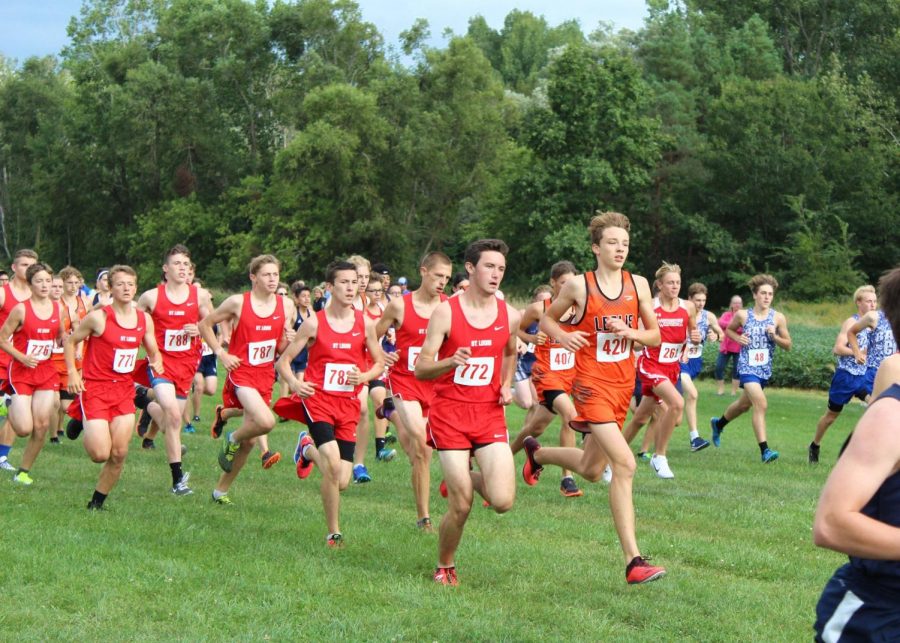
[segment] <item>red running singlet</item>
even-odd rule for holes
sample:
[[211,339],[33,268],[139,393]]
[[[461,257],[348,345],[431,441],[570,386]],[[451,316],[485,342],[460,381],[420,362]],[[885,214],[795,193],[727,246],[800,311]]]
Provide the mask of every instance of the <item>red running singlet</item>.
[[353,398],[358,395],[363,385],[352,385],[347,382],[348,373],[355,367],[364,372],[367,359],[365,324],[363,312],[354,309],[355,319],[352,327],[347,333],[340,333],[331,328],[324,309],[316,312],[318,327],[315,341],[309,349],[309,363],[303,379],[316,385],[316,395],[322,394]]

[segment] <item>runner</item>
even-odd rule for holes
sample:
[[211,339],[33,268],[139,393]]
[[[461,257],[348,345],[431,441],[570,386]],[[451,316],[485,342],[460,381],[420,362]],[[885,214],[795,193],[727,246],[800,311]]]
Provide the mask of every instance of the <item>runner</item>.
[[680,368],[680,378],[685,405],[685,409],[688,423],[690,447],[692,452],[697,452],[708,447],[710,443],[699,435],[697,416],[697,403],[699,395],[694,380],[701,374],[703,363],[703,349],[706,341],[720,341],[725,336],[716,317],[712,312],[705,309],[708,291],[704,284],[696,282],[688,287],[688,298],[697,311],[696,322],[701,339],[700,343],[688,343]]
[[[875,400],[860,420],[846,448],[829,476],[820,498],[813,526],[815,545],[848,554],[849,562],[837,570],[825,587],[817,605],[815,627],[816,641],[900,641],[900,441],[896,438],[900,427],[900,357],[890,357],[880,366],[873,394]],[[880,279],[878,296],[895,342],[900,335],[900,270],[896,268]]]
[[[196,433],[196,426],[201,420],[200,414],[203,396],[214,396],[218,389],[217,359],[206,342],[201,340],[201,358],[192,381],[190,403],[185,405],[183,420],[185,421],[184,433]],[[212,307],[211,299],[209,292],[203,289],[201,281],[193,277],[194,271],[191,267],[189,283],[198,287],[210,301]],[[191,408],[193,413],[188,413]],[[218,335],[216,327],[214,331]]]
[[[513,401],[517,406],[528,411],[526,417],[533,415],[532,409],[535,405],[536,393],[532,380],[532,369],[536,361],[535,350],[537,343],[546,341],[546,335],[539,330],[539,315],[534,319],[530,320],[527,325],[517,330],[517,354],[518,352],[516,371],[514,376]],[[535,289],[532,296],[532,303],[540,303],[550,299],[552,295],[551,287],[543,283]],[[525,312],[520,311],[520,315]]]
[[109,269],[105,268],[101,268],[98,272],[96,279],[96,290],[92,299],[92,306],[96,309],[108,305],[112,303],[112,296],[110,291],[109,274]]
[[[350,483],[360,408],[359,400],[365,384],[383,373],[386,362],[375,334],[375,325],[353,306],[358,294],[357,266],[347,260],[329,264],[325,281],[333,286],[332,297],[326,308],[305,321],[276,364],[277,373],[289,384],[294,394],[278,401],[274,409],[279,415],[305,423],[309,430],[300,433],[295,457],[298,477],[305,479],[310,473],[314,463],[322,470],[321,494],[327,529],[326,542],[329,547],[343,547],[343,537],[339,526],[340,494]],[[291,373],[290,363],[310,342],[308,368],[302,381]],[[364,372],[367,348],[374,364]]]
[[[741,345],[726,335],[725,330],[733,317],[743,306],[742,298],[738,295],[734,295],[730,301],[729,309],[720,316],[718,325],[722,335],[715,367],[715,377],[717,385],[717,396],[723,396],[725,385],[724,378],[728,362],[732,361],[731,376],[731,395],[736,397],[739,386],[738,368],[737,368]],[[743,329],[737,328],[737,334],[741,334]]]
[[[516,334],[512,331],[520,326],[520,313],[495,295],[506,270],[507,245],[501,240],[485,239],[471,243],[465,251],[465,266],[471,285],[465,293],[439,304],[431,315],[419,358],[415,363],[416,378],[434,381],[434,392],[428,416],[428,443],[437,450],[448,493],[448,509],[439,526],[438,563],[432,579],[443,585],[458,585],[455,557],[473,501],[473,491],[477,491],[497,514],[503,514],[512,508],[515,495],[514,461],[509,447],[504,407],[512,401],[511,389],[516,357]],[[470,459],[473,455],[480,471],[470,471]]]
[[[74,328],[89,311],[89,303],[81,296],[79,288],[81,280],[78,271],[70,266],[65,266],[59,274],[53,276],[50,296],[51,300],[60,302],[64,333],[64,339],[70,335]],[[51,362],[54,366],[60,378],[60,403],[57,415],[51,423],[50,438],[51,443],[60,444],[60,436],[64,433],[63,424],[67,416],[67,409],[74,397],[67,389],[67,372],[65,364],[63,344],[54,344],[51,357]],[[76,365],[81,368],[83,346],[79,345],[76,356]]]
[[[80,395],[73,411],[83,420],[85,450],[94,462],[104,464],[92,497],[87,506],[90,511],[103,509],[104,502],[119,479],[124,465],[134,424],[134,391],[133,374],[140,345],[146,349],[150,365],[156,373],[163,373],[162,358],[156,346],[152,318],[132,305],[137,289],[136,272],[128,266],[118,265],[110,268],[109,275],[113,303],[87,315],[68,338],[64,346],[69,382],[69,392]],[[83,377],[77,368],[76,359],[77,346],[89,337],[84,356]]]
[[[554,464],[573,471],[592,482],[600,480],[608,460],[612,470],[609,498],[614,522],[626,563],[626,579],[629,584],[648,582],[665,576],[665,568],[650,565],[641,555],[636,541],[632,487],[636,464],[634,457],[621,433],[633,391],[636,371],[632,353],[633,341],[648,346],[660,346],[660,333],[653,310],[649,284],[646,279],[623,270],[623,265],[628,256],[630,223],[626,215],[607,211],[593,217],[589,226],[592,251],[597,261],[597,269],[567,282],[542,318],[541,329],[564,348],[574,353],[576,372],[574,388],[576,408],[580,417],[571,427],[587,435],[582,448],[543,447],[531,437],[525,440],[526,460],[523,475],[527,484],[535,485],[544,464]],[[564,331],[559,323],[574,306],[575,315]],[[644,330],[638,330],[638,319],[644,323]]]
[[[269,408],[276,373],[272,366],[276,356],[294,337],[292,327],[296,312],[291,299],[275,295],[282,263],[273,255],[261,255],[254,258],[248,266],[251,290],[228,298],[199,323],[200,335],[213,350],[228,373],[222,395],[223,409],[243,409],[243,422],[237,430],[227,434],[218,457],[218,462],[223,471],[212,494],[213,501],[224,506],[232,503],[228,493],[231,485],[246,462],[259,436],[268,434],[275,425],[275,419]],[[222,346],[213,329],[215,325],[227,323],[232,330],[227,352]]]
[[808,463],[818,464],[821,442],[826,432],[836,420],[844,408],[855,396],[864,401],[871,392],[871,386],[867,387],[866,376],[866,357],[871,331],[867,330],[857,334],[857,352],[861,354],[857,360],[847,338],[847,331],[868,313],[877,310],[877,297],[875,288],[870,285],[865,285],[858,288],[854,295],[854,301],[857,307],[857,313],[844,321],[838,334],[832,351],[837,358],[836,369],[829,390],[828,406],[824,415],[818,420],[814,437],[808,448]]
[[[534,351],[535,363],[532,369],[532,378],[536,391],[537,402],[527,416],[523,428],[511,444],[512,453],[516,454],[521,450],[527,437],[539,438],[556,415],[560,416],[560,447],[575,447],[575,434],[568,424],[578,416],[571,399],[575,375],[575,356],[539,330]],[[565,284],[576,276],[575,265],[568,261],[559,261],[551,267],[550,276],[551,299],[536,301],[526,308],[522,317],[520,329],[539,321]],[[565,497],[580,497],[584,493],[578,487],[570,471],[563,469],[559,492]]]
[[[38,261],[38,255],[31,249],[21,249],[15,253],[11,267],[13,278],[0,288],[0,324],[5,322],[14,306],[29,299],[31,295],[31,289],[26,277],[27,269]],[[7,460],[16,435],[9,421],[8,417],[4,417],[0,431],[0,470],[13,472],[17,469]],[[0,391],[5,390],[10,358],[6,352],[0,351]]]
[[8,417],[16,436],[29,438],[23,453],[21,463],[12,481],[25,487],[33,484],[30,471],[45,442],[47,432],[56,415],[59,404],[59,375],[51,360],[53,347],[58,344],[64,333],[59,303],[50,299],[52,271],[48,265],[37,262],[26,270],[26,278],[31,288],[31,298],[14,306],[0,329],[0,349],[11,357],[7,373],[7,384],[13,394]]
[[[885,359],[897,352],[897,343],[886,314],[883,310],[868,312],[857,322],[848,329],[847,335],[849,344],[857,361],[865,357],[866,369],[865,381],[867,393],[872,394],[876,374],[880,366]],[[868,338],[868,345],[865,354],[860,349],[860,334],[867,330],[871,331]]]
[[697,326],[697,311],[693,303],[678,298],[681,288],[681,270],[678,265],[664,262],[656,273],[656,283],[659,289],[658,297],[653,300],[653,307],[660,333],[661,343],[657,346],[646,346],[637,362],[642,388],[642,399],[630,421],[623,430],[624,439],[630,444],[640,429],[651,417],[657,405],[664,404],[664,410],[655,422],[653,435],[655,452],[648,463],[658,478],[669,479],[675,478],[667,459],[667,445],[676,426],[680,423],[684,408],[684,401],[676,386],[681,372],[680,364],[688,342],[700,344],[701,336]]
[[[143,293],[138,300],[138,308],[150,314],[155,328],[157,344],[161,353],[165,371],[164,375],[147,370],[148,385],[154,390],[154,401],[147,405],[148,413],[164,432],[167,458],[169,464],[172,482],[171,489],[175,495],[188,495],[193,492],[188,485],[189,474],[182,470],[181,428],[182,417],[193,378],[200,361],[201,351],[198,323],[209,313],[211,306],[208,293],[188,283],[188,275],[191,265],[189,249],[178,243],[167,251],[162,267],[165,282]],[[144,368],[146,363],[141,359],[136,368]]]
[[[371,477],[365,465],[365,459],[369,441],[369,421],[367,389],[364,387],[359,389],[360,407],[359,424],[356,431],[355,444],[356,444],[354,457],[352,474],[354,483],[360,484],[371,482]],[[358,282],[358,293],[353,302],[353,306],[356,310],[365,311],[369,304],[369,298],[366,293],[370,278],[370,262],[359,254],[348,257],[347,261],[356,267]]]
[[[754,297],[754,307],[738,311],[727,326],[726,332],[730,338],[742,345],[738,363],[738,374],[743,391],[740,397],[727,408],[721,417],[711,417],[712,440],[716,448],[720,446],[722,432],[728,423],[752,408],[752,423],[760,451],[762,463],[768,463],[777,460],[779,453],[768,446],[766,432],[766,420],[767,402],[764,390],[771,377],[775,346],[790,351],[792,344],[785,316],[771,308],[778,282],[772,275],[758,274],[748,282]],[[743,334],[739,335],[736,330],[743,326]]]
[[390,328],[396,329],[396,349],[397,361],[391,369],[389,379],[392,395],[376,413],[389,418],[397,427],[400,443],[411,463],[411,482],[416,505],[417,518],[416,526],[427,533],[433,531],[429,505],[431,449],[426,440],[426,421],[433,392],[432,382],[415,379],[415,369],[429,320],[437,305],[446,300],[444,292],[452,271],[452,262],[443,252],[431,252],[423,258],[419,269],[420,287],[408,296],[398,296],[391,300],[376,327],[376,336],[385,335]]
[[[367,319],[376,324],[383,317],[385,306],[384,300],[385,292],[381,279],[371,280],[365,292],[369,300],[368,304],[364,312]],[[376,460],[383,462],[390,462],[396,455],[396,450],[388,447],[386,437],[388,425],[388,420],[381,414],[376,414],[374,424]],[[376,409],[381,408],[387,396],[386,380],[386,373],[382,373],[379,377],[368,382],[367,386],[368,396]],[[367,353],[365,367],[367,371],[372,365],[372,357]],[[384,352],[383,335],[377,335],[380,345]],[[361,412],[368,415],[368,408]]]

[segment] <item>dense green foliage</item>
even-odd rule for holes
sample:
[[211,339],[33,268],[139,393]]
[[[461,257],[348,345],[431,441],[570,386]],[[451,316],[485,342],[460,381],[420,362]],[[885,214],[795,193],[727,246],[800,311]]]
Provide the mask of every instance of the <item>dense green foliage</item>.
[[15,68],[0,56],[0,254],[31,245],[52,263],[93,268],[120,259],[140,266],[142,278],[155,280],[157,259],[173,241],[187,242],[207,282],[228,287],[242,283],[247,259],[265,250],[281,256],[288,275],[319,278],[324,263],[353,251],[390,263],[397,273],[412,273],[419,255],[440,248],[455,257],[470,239],[484,235],[505,237],[513,247],[508,288],[523,287],[545,277],[549,265],[563,257],[591,267],[584,226],[595,209],[620,209],[633,219],[631,268],[650,274],[661,259],[681,262],[689,281],[704,280],[719,300],[755,271],[773,271],[796,299],[841,297],[900,261],[897,54],[900,50],[900,2],[793,0],[787,3],[653,0],[642,30],[584,34],[575,20],[554,26],[526,11],[512,11],[497,31],[476,15],[465,35],[452,36],[442,49],[425,46],[429,25],[419,20],[402,35],[401,58],[350,0],[146,0],[88,0],[69,26],[70,42],[58,58],[30,59]]

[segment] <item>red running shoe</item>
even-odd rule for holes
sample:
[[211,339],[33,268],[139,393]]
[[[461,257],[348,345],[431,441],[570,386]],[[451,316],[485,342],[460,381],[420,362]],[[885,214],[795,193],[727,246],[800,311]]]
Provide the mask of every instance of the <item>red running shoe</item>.
[[213,422],[211,426],[210,433],[212,438],[216,439],[220,438],[227,420],[222,417],[222,413],[224,410],[224,405],[217,405],[215,408],[215,413]]
[[296,471],[298,479],[306,479],[311,474],[314,467],[314,462],[305,458],[302,454],[305,448],[314,444],[314,442],[310,435],[304,431],[301,435],[300,439],[298,443],[297,451],[299,455],[296,466]]
[[279,462],[281,458],[280,452],[271,453],[273,452],[269,451],[262,455],[262,467],[265,469],[269,469]]
[[534,455],[541,447],[538,441],[534,438],[530,436],[524,440],[524,448],[526,456],[525,462],[523,466],[523,478],[527,485],[532,486],[536,485],[543,469],[543,467],[534,460]]
[[641,556],[637,556],[626,566],[626,579],[629,584],[640,584],[650,582],[656,580],[665,576],[666,572],[664,568],[652,565],[647,562],[647,559]]
[[448,498],[448,491],[446,483],[443,479],[439,486],[439,491],[440,495],[444,498]]
[[435,571],[433,577],[434,582],[441,585],[458,586],[458,580],[455,567],[448,567],[444,568],[438,567]]

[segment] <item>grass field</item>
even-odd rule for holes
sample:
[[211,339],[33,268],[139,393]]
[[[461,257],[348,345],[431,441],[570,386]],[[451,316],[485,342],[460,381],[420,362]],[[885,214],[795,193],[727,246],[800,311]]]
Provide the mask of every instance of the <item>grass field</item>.
[[[475,506],[458,557],[460,588],[435,587],[430,578],[436,559],[436,536],[417,533],[405,458],[369,465],[374,482],[349,488],[343,497],[342,524],[348,547],[338,551],[326,550],[317,474],[305,482],[297,481],[290,460],[298,425],[278,424],[270,440],[286,458],[268,472],[254,458],[232,489],[235,507],[214,506],[208,497],[218,473],[215,454],[218,445],[204,432],[184,437],[195,495],[176,498],[169,493],[169,474],[162,449],[142,451],[135,437],[123,477],[101,514],[85,511],[98,471],[75,442],[47,446],[33,471],[36,483],[29,489],[0,484],[3,515],[4,607],[0,612],[2,638],[21,640],[356,640],[789,641],[809,639],[818,592],[844,557],[811,545],[811,522],[818,494],[846,434],[862,412],[860,405],[850,405],[823,443],[820,467],[806,465],[806,447],[825,402],[824,394],[774,390],[770,391],[770,444],[783,454],[777,464],[761,465],[747,415],[727,426],[721,448],[690,454],[684,429],[679,429],[669,453],[675,481],[657,480],[642,462],[635,481],[638,538],[643,551],[668,568],[669,576],[646,586],[627,587],[603,484],[588,485],[584,498],[566,500],[558,492],[558,471],[548,468],[537,488],[518,483],[515,509],[503,516]],[[720,413],[731,398],[715,396],[712,385],[701,382],[701,433],[708,437],[708,417]],[[433,465],[432,517],[439,520],[445,504],[438,494],[439,466]],[[514,408],[509,414],[511,431],[517,431],[524,413]],[[205,426],[214,402],[206,398],[203,416]],[[17,463],[22,445],[17,444],[11,460]]]

